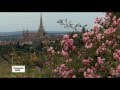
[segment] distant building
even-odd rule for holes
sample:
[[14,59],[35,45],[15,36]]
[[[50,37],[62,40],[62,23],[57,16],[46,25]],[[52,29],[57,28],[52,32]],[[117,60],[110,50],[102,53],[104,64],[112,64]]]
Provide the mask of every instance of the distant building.
[[32,44],[32,41],[43,41],[43,40],[48,38],[48,37],[45,31],[43,24],[42,14],[41,13],[40,20],[40,24],[38,30],[38,32],[31,32],[27,29],[28,30],[23,30],[22,39],[21,37],[20,43],[23,44]]
[[43,24],[42,18],[42,14],[41,13],[40,24],[38,31],[38,37],[41,38],[45,36],[46,34]]

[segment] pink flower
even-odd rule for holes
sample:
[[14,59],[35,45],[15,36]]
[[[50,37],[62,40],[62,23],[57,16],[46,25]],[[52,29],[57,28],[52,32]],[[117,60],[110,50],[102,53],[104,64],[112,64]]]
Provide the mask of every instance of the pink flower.
[[116,20],[116,16],[114,16],[112,20],[115,21]]
[[95,23],[100,24],[102,23],[102,17],[99,17],[95,19]]
[[119,64],[116,68],[116,76],[120,77],[120,66]]
[[96,50],[96,53],[97,55],[101,53],[106,53],[107,51],[107,47],[106,49],[105,43],[101,43],[103,44]]
[[100,75],[96,75],[96,78],[101,78],[101,76]]
[[99,68],[99,64],[97,63],[95,63],[95,68],[98,69]]
[[86,48],[92,48],[93,46],[93,44],[91,43],[88,44],[87,42],[85,45]]
[[55,52],[53,49],[51,52],[54,56]]
[[100,33],[96,35],[98,40],[102,39],[102,33],[101,35]]
[[73,70],[75,69],[71,69],[67,68],[65,64],[61,64],[59,68],[58,66],[57,69],[56,69],[58,73],[60,76],[60,77],[65,78],[71,78],[73,76],[74,79],[75,77],[75,75],[73,75]]
[[96,53],[98,56],[99,54],[99,52],[97,48]]
[[98,17],[95,19],[95,23],[98,23],[99,22],[99,18]]
[[117,21],[118,25],[120,25],[120,19],[119,17]]
[[72,78],[76,78],[76,75],[73,75]]
[[72,46],[72,50],[75,51],[77,49],[76,46]]
[[105,17],[109,17],[109,13],[107,13],[106,12]]
[[57,51],[57,54],[60,54],[60,51]]
[[99,32],[99,26],[95,25],[97,26],[94,26],[94,30],[96,34],[97,33]]
[[73,39],[69,39],[68,42],[69,45],[72,46],[74,41]]
[[83,35],[83,37],[88,37],[89,36],[89,32],[85,32]]
[[84,72],[84,77],[87,78],[95,78],[93,75],[89,74],[86,72]]
[[77,38],[78,36],[78,34],[74,34],[73,37],[73,38]]
[[53,50],[53,47],[49,47],[47,50],[48,52]]
[[94,31],[89,31],[89,35],[91,36],[94,35]]
[[120,50],[116,50],[115,54],[114,52],[113,54],[113,58],[119,61],[120,61]]
[[65,41],[64,45],[67,46],[72,46],[74,43],[73,44],[74,40],[72,39],[69,39],[65,40]]
[[105,49],[107,48],[103,47],[100,49],[104,52],[107,50]]
[[64,35],[63,39],[69,39],[69,35]]
[[112,68],[110,69],[110,73],[112,76],[116,75],[116,71]]
[[110,12],[107,14],[110,16],[113,14]]
[[81,68],[77,71],[80,73],[84,72],[84,69]]
[[120,66],[119,64],[116,68],[116,69],[111,68],[110,70],[110,74],[113,76],[120,77]]
[[112,46],[112,41],[105,40],[107,41],[105,43],[110,46],[111,44]]
[[109,28],[104,31],[104,33],[109,35],[110,34],[114,33],[117,29],[112,27]]
[[106,37],[102,36],[102,40],[103,39]]
[[72,62],[73,60],[74,59],[70,59],[66,60],[66,63]]
[[66,40],[62,40],[61,43],[61,45],[63,45],[65,41]]
[[63,68],[65,67],[65,64],[61,64],[60,67]]
[[89,59],[85,59],[81,62],[85,65],[88,66],[90,64],[90,60]]
[[83,37],[83,41],[85,42],[89,40],[89,37]]
[[94,73],[93,69],[88,68],[87,70],[87,74],[88,73],[94,74]]
[[119,50],[117,52],[120,56],[120,50]]
[[98,64],[102,65],[103,64],[105,59],[103,57],[103,59],[100,57],[97,58]]
[[70,48],[68,46],[64,46],[64,50],[66,51]]
[[113,57],[118,60],[119,59],[119,55],[115,53],[114,52]]
[[100,78],[101,76],[96,73],[96,69],[94,68],[90,68],[92,69],[88,68],[86,72],[84,72],[84,77],[87,78]]
[[113,23],[113,26],[116,26],[117,24],[117,22],[115,20]]
[[84,77],[87,78],[88,76],[86,72],[84,72]]
[[119,44],[118,43],[114,43],[113,48],[116,48]]
[[69,55],[66,51],[62,50],[62,52],[61,52],[64,57],[68,57]]
[[56,73],[57,71],[57,69],[54,69],[53,72]]
[[108,76],[108,78],[112,78],[112,76]]

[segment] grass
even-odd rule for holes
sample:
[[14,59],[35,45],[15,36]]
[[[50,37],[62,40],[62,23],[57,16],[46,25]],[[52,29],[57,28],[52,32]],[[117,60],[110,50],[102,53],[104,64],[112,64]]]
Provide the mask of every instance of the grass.
[[11,70],[10,65],[5,62],[6,61],[0,60],[0,78],[6,78],[10,76]]
[[45,78],[50,77],[48,75],[49,71],[48,73],[49,70],[46,69],[48,68],[40,69],[35,68],[37,67],[33,68],[26,68],[26,72],[24,73],[12,73],[11,65],[10,65],[4,61],[2,60],[0,60],[0,78]]

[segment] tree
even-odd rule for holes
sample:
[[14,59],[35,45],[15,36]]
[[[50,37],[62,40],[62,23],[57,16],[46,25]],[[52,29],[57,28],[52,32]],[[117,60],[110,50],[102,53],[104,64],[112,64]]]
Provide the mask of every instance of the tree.
[[44,46],[41,40],[36,40],[34,41],[35,49],[38,51],[42,51],[42,49]]
[[20,47],[19,41],[17,41],[16,48],[19,49]]

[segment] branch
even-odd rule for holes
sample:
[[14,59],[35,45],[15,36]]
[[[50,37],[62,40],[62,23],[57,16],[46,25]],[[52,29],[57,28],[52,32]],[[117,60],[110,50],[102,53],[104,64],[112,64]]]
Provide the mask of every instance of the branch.
[[72,21],[68,21],[66,18],[65,20],[61,19],[58,21],[56,22],[59,23],[59,24],[64,26],[64,28],[70,28],[74,30],[76,33],[76,31],[80,31],[80,27],[82,31],[83,30],[82,32],[88,31],[84,28],[88,25],[81,26],[80,24],[75,24],[75,25],[70,22]]

